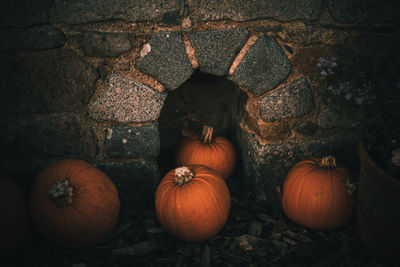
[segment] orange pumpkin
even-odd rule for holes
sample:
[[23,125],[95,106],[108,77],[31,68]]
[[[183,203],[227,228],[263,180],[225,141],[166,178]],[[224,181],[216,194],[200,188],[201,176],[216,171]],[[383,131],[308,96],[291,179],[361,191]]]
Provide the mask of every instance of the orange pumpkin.
[[50,165],[45,168],[39,175],[36,180],[31,193],[30,209],[33,220],[39,231],[44,237],[64,247],[75,248],[90,246],[104,239],[113,229],[118,219],[120,204],[118,193],[116,187],[108,177],[102,172],[90,164],[82,160],[64,159]]
[[8,178],[0,176],[0,250],[0,255],[8,255],[16,249],[21,243],[26,235],[27,225],[26,207],[23,193],[19,187],[14,182]]
[[195,136],[187,137],[181,141],[176,150],[175,155],[175,162],[176,166],[189,165],[203,165],[212,169],[222,176],[226,180],[231,176],[234,170],[236,162],[236,154],[235,149],[231,142],[224,137],[220,136],[213,138],[213,128],[209,126],[204,126],[203,129],[202,137]]
[[351,195],[350,172],[343,166],[337,166],[335,158],[331,156],[321,158],[314,158],[297,163],[289,172],[284,182],[282,196],[282,208],[287,217],[299,224],[310,228],[319,229],[333,229],[342,226],[352,215],[354,207]]
[[230,211],[231,200],[229,191],[225,182],[216,172],[204,166],[197,165],[193,165],[188,167],[180,167],[170,171],[164,177],[157,188],[155,195],[155,208],[158,219],[163,227],[170,233],[176,237],[186,241],[199,241],[208,239],[216,235],[222,229],[226,222]]

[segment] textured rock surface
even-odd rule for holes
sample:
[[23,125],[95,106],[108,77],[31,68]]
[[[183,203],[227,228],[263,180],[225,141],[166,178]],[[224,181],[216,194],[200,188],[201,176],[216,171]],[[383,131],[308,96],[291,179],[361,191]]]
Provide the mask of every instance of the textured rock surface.
[[16,114],[27,113],[40,114],[54,112],[76,111],[85,107],[94,91],[94,85],[97,78],[98,74],[93,68],[76,56],[73,51],[66,49],[58,49],[41,52],[36,54],[28,54],[17,57],[0,57],[0,75],[1,83],[0,114]]
[[28,116],[0,116],[0,140],[2,148],[0,154],[0,159],[19,159],[42,158],[47,158],[63,156],[79,156],[80,152],[80,126],[73,116],[58,114],[52,115]]
[[131,41],[129,39],[128,33],[110,33],[90,32],[86,32],[83,36],[82,44],[84,51],[88,56],[101,57],[114,57],[119,55],[131,49],[132,47]]
[[140,158],[155,157],[158,155],[160,147],[159,137],[158,130],[158,126],[156,122],[152,124],[135,127],[118,125],[109,127],[107,130],[107,133],[105,142],[108,154],[112,157],[117,158]]
[[167,96],[167,93],[161,93],[144,84],[126,77],[125,77],[118,73],[112,73],[110,78],[108,88],[103,93],[93,100],[89,108],[89,116],[96,120],[102,121],[109,120],[121,122],[142,122],[153,121],[158,119],[162,107]]
[[119,193],[121,204],[121,213],[122,215],[134,208],[138,208],[153,207],[154,203],[154,192],[160,180],[160,176],[157,164],[155,160],[139,160],[141,161],[118,162],[100,162],[93,164],[98,168],[104,172],[115,184]]
[[208,73],[220,76],[227,74],[228,70],[236,56],[245,43],[248,37],[248,30],[241,28],[237,29],[228,29],[194,32],[189,35],[190,40],[195,49],[197,58],[200,66],[200,70],[205,73]]
[[150,50],[147,54],[139,58],[136,65],[139,70],[150,75],[165,85],[168,89],[173,90],[180,86],[184,82],[192,75],[193,71],[191,64],[187,55],[185,45],[181,33],[177,32],[162,31],[160,32],[156,32],[152,34],[149,42]]
[[64,34],[60,31],[52,27],[48,26],[43,26],[30,30],[23,30],[19,29],[5,30],[0,32],[2,37],[2,42],[0,42],[0,52],[12,52],[24,50],[32,51],[43,50],[49,49],[56,48],[63,46],[66,40]]
[[206,1],[188,0],[189,8],[189,14],[194,21],[215,20],[230,19],[236,21],[240,21],[256,19],[271,18],[283,21],[287,21],[299,19],[315,20],[319,18],[322,9],[323,1],[321,0],[302,0],[293,2],[289,0],[271,0],[267,1],[251,0],[233,0],[211,1]]
[[383,0],[379,1],[371,0],[328,0],[328,8],[332,15],[333,19],[341,22],[350,23],[374,22],[378,22],[391,21],[400,19],[400,2],[391,0]]
[[152,21],[170,23],[172,19],[176,22],[183,12],[183,1],[177,0],[167,0],[163,1],[155,0],[137,0],[133,1],[119,0],[96,0],[74,1],[55,0],[49,13],[50,21],[54,23],[63,22],[69,24],[83,24],[91,22],[96,22],[110,20],[122,20],[131,22],[146,21]]
[[337,135],[311,139],[301,143],[288,142],[279,144],[265,144],[260,142],[254,135],[240,128],[238,133],[238,138],[242,152],[242,160],[243,176],[245,180],[249,185],[254,194],[257,205],[264,205],[264,209],[271,209],[279,213],[280,201],[276,189],[277,186],[282,186],[283,181],[291,167],[296,163],[310,157],[319,157],[331,154],[337,157],[339,161],[346,160],[349,158],[349,147],[358,140],[357,136],[352,134],[344,135]]
[[35,25],[43,24],[48,22],[48,17],[47,10],[49,6],[53,0],[37,0],[33,1],[27,0],[2,0],[0,3],[0,28],[7,27],[21,27],[21,28],[30,26]]
[[307,80],[303,77],[296,80],[291,84],[285,87],[279,89],[270,94],[266,94],[259,99],[260,117],[265,121],[273,121],[286,118],[296,118],[301,117],[305,115],[313,109],[314,105],[313,94],[311,90],[310,86]]
[[266,36],[261,36],[245,55],[243,59],[234,72],[229,78],[236,83],[245,87],[255,96],[259,96],[273,89],[290,75],[291,67],[289,60],[283,52],[279,45],[272,37]]

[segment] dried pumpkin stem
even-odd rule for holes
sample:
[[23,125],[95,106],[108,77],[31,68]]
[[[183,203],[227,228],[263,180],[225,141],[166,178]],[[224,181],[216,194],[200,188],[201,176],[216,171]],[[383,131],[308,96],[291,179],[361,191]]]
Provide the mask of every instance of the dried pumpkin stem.
[[66,207],[67,205],[71,205],[73,201],[74,192],[74,188],[71,186],[68,178],[64,179],[66,180],[60,181],[55,181],[53,185],[50,188],[49,192],[49,196],[58,208],[59,207]]
[[187,183],[191,181],[194,175],[193,172],[191,172],[189,168],[185,166],[181,166],[183,167],[176,168],[175,171],[175,176],[174,183],[178,185],[182,185]]
[[336,160],[336,158],[330,155],[327,156],[322,158],[320,164],[321,167],[324,168],[332,169],[337,167]]
[[213,135],[213,127],[206,125],[204,125],[202,131],[201,139],[202,139],[203,144],[208,144],[212,143]]

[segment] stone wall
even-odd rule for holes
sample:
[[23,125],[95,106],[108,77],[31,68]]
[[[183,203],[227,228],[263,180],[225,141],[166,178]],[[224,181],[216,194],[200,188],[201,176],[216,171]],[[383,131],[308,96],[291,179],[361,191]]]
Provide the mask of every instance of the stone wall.
[[[2,37],[0,44],[0,74],[1,84],[0,111],[1,139],[0,173],[29,186],[39,171],[49,163],[61,158],[79,158],[89,161],[108,174],[120,191],[124,206],[152,204],[151,197],[161,175],[156,159],[160,152],[159,117],[168,95],[182,86],[196,70],[231,81],[239,89],[237,124],[229,135],[236,146],[241,160],[238,169],[239,176],[249,185],[258,203],[274,208],[278,206],[276,188],[281,185],[286,173],[294,163],[305,158],[333,153],[345,161],[347,154],[342,152],[360,138],[364,117],[364,108],[330,92],[329,71],[347,74],[338,78],[341,84],[347,83],[341,77],[357,77],[364,73],[369,75],[367,80],[380,90],[398,85],[400,75],[398,42],[399,38],[400,2],[385,0],[298,0],[225,0],[219,1],[173,0],[164,1],[150,0],[127,1],[91,0],[64,1],[58,0],[3,0],[0,6],[0,30]],[[326,63],[333,64],[329,70],[321,69]]]

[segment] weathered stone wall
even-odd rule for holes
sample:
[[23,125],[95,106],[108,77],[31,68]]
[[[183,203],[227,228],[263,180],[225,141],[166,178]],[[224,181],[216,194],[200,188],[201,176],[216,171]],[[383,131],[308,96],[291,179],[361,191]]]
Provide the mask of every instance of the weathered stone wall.
[[331,66],[334,73],[339,69],[350,77],[367,72],[376,87],[382,90],[399,82],[400,72],[398,41],[399,37],[400,2],[387,0],[311,0],[225,0],[219,1],[173,0],[164,1],[150,0],[129,1],[93,0],[68,1],[54,0],[3,0],[0,4],[0,80],[0,138],[1,142],[0,173],[14,178],[29,185],[40,170],[47,164],[61,158],[79,158],[89,161],[104,171],[114,180],[122,195],[123,205],[142,205],[140,194],[147,197],[148,203],[160,178],[160,173],[156,159],[160,152],[159,117],[169,93],[175,90],[191,77],[195,69],[231,80],[241,91],[238,103],[240,110],[233,139],[241,159],[240,175],[250,186],[256,200],[273,207],[277,205],[276,186],[280,186],[288,170],[295,162],[308,157],[332,153],[341,157],[342,151],[359,138],[364,117],[362,108],[328,92],[331,87],[318,64],[323,60],[333,59],[338,66]]

